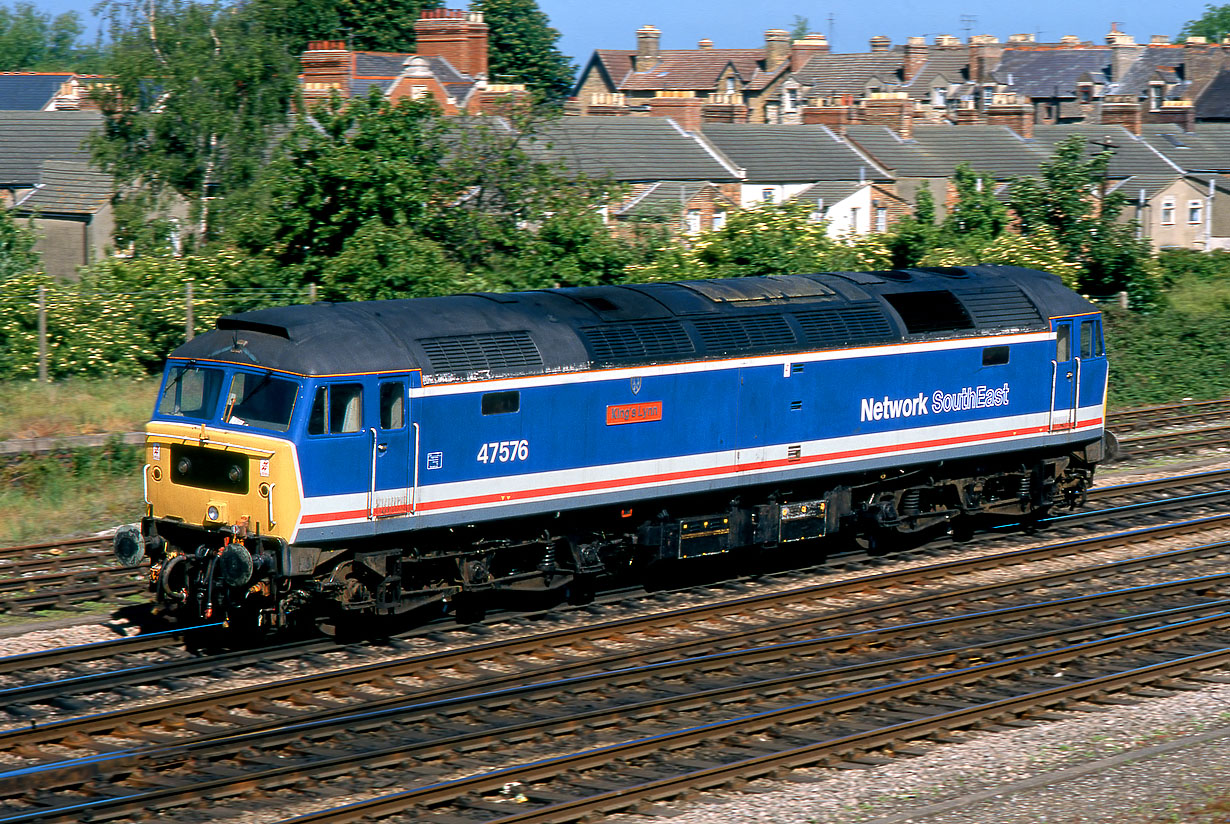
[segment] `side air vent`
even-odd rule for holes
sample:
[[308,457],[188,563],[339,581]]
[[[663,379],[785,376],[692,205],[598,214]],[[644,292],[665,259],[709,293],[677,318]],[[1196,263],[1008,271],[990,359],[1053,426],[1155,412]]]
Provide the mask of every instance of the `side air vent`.
[[601,364],[613,364],[665,360],[695,355],[695,347],[682,325],[676,320],[630,322],[586,327],[580,330],[593,354],[595,362]]
[[541,354],[527,331],[511,331],[462,336],[427,338],[418,340],[430,359],[432,371],[436,373],[462,373],[484,371],[528,371],[541,370],[543,366]]
[[851,306],[796,312],[793,317],[803,329],[807,344],[821,348],[836,347],[883,342],[893,338],[893,330],[888,320],[877,306]]
[[1042,324],[1042,319],[1036,307],[1020,289],[1013,285],[1002,285],[967,293],[960,293],[961,300],[978,328],[1022,328]]
[[782,315],[752,315],[744,317],[710,318],[696,318],[692,321],[708,354],[715,355],[726,355],[757,351],[762,351],[795,346],[797,342],[793,331]]

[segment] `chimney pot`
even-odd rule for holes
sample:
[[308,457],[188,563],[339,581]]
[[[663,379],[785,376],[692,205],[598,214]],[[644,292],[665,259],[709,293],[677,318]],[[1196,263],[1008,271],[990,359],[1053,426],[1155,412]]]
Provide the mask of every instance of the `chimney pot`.
[[771,29],[764,32],[765,44],[765,69],[771,70],[779,66],[790,57],[790,44],[789,33],[780,29]]
[[636,32],[638,48],[634,66],[635,71],[645,71],[659,59],[660,31],[652,24],[647,24]]
[[698,41],[698,49],[711,49],[714,47],[714,43],[711,39],[705,38]]
[[1150,38],[1150,45],[1170,45],[1170,40],[1167,35],[1152,35]]
[[888,51],[891,45],[891,40],[887,36],[881,35],[871,37],[869,43],[871,52],[884,52]]

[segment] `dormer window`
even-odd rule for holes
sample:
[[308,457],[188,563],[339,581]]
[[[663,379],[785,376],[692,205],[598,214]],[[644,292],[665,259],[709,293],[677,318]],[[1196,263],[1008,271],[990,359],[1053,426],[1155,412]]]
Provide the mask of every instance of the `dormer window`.
[[1093,85],[1088,83],[1079,84],[1078,93],[1080,102],[1087,104],[1092,102],[1093,94]]
[[728,94],[734,94],[736,91],[736,80],[732,77],[727,77],[725,83],[725,92]]
[[947,94],[944,88],[937,87],[932,90],[931,101],[933,107],[940,108],[947,106]]
[[1164,86],[1160,83],[1154,83],[1149,86],[1148,93],[1149,106],[1150,110],[1155,111],[1161,109],[1164,96]]

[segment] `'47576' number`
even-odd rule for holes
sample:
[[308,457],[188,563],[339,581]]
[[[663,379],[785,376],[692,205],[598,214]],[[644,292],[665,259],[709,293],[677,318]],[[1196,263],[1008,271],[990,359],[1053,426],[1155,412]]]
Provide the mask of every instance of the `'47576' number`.
[[507,441],[484,443],[477,456],[478,462],[487,464],[496,463],[505,463],[515,461],[524,461],[528,458],[529,448],[528,441],[523,439],[518,441]]

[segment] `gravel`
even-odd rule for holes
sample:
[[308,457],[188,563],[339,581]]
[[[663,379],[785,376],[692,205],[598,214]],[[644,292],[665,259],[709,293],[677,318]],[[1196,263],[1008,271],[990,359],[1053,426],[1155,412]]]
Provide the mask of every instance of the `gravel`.
[[[928,752],[864,770],[796,770],[795,781],[756,782],[754,792],[709,794],[696,804],[668,804],[672,824],[899,824],[918,822],[925,824],[1105,824],[1131,824],[1174,811],[1182,802],[1207,799],[1210,788],[1224,792],[1230,783],[1230,673],[1218,673],[1227,681],[1131,705],[1111,705],[1094,712],[1072,712],[1068,718],[1027,728],[971,733],[962,744],[931,744]],[[638,824],[661,818],[621,815],[611,821]]]

